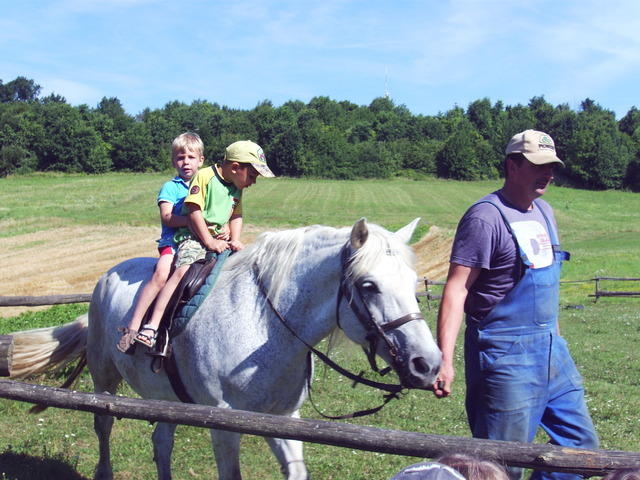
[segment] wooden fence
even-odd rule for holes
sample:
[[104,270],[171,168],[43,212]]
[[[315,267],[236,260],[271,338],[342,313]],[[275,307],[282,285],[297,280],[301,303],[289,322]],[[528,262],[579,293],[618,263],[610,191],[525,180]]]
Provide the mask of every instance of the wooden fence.
[[[562,281],[559,284],[568,284],[594,282],[594,294],[589,294],[588,297],[595,297],[595,302],[601,297],[612,297],[635,298],[640,297],[640,290],[612,290],[602,289],[603,282],[640,282],[640,278],[616,277],[596,277],[588,280]],[[443,286],[447,282],[439,281],[432,281],[425,277],[424,279],[419,281],[420,285],[424,284],[424,291],[417,292],[417,296],[426,298],[429,308],[431,307],[430,300],[440,300],[442,295],[433,293],[433,286]]]
[[601,289],[601,282],[607,282],[611,281],[616,282],[640,282],[640,278],[603,277],[597,277],[592,279],[595,283],[595,292],[589,297],[595,297],[596,303],[599,297],[624,297],[628,298],[635,297],[640,297],[640,290],[625,291],[613,290],[605,290]]
[[[50,295],[46,296],[0,296],[0,307],[19,306],[35,306],[90,302],[91,298],[91,294],[85,294]],[[589,297],[595,297],[597,302],[598,297],[640,297],[640,290],[630,291],[617,291],[605,290],[601,288],[601,284],[606,281],[625,282],[640,282],[640,278],[610,277],[596,277],[588,280],[561,281],[560,284],[594,282],[595,286],[594,294],[590,294]],[[446,282],[431,280],[425,277],[418,281],[418,288],[424,287],[424,291],[418,291],[417,296],[420,298],[426,298],[428,302],[441,299],[441,294],[435,293],[433,287],[439,287],[444,286]]]
[[422,281],[421,279],[418,283],[420,287],[424,286],[424,291],[417,291],[416,295],[418,299],[425,298],[427,302],[427,307],[431,310],[431,302],[435,300],[438,301],[441,299],[442,295],[438,293],[433,293],[433,286],[444,286],[446,282],[442,281],[435,281],[424,277]]
[[86,303],[90,302],[92,294],[68,294],[66,295],[31,296],[0,296],[0,307],[31,306],[54,305],[59,304],[82,303]]
[[637,467],[640,463],[640,453],[604,450],[591,450],[560,447],[548,444],[543,445],[427,434],[384,429],[311,419],[304,419],[207,406],[155,400],[146,400],[103,394],[91,394],[0,379],[0,397],[20,401],[47,405],[59,408],[70,409],[155,422],[166,422],[271,437],[285,438],[336,446],[390,454],[429,458],[436,458],[447,453],[456,452],[477,456],[508,465],[549,471],[577,473],[586,476],[604,475],[616,469]]

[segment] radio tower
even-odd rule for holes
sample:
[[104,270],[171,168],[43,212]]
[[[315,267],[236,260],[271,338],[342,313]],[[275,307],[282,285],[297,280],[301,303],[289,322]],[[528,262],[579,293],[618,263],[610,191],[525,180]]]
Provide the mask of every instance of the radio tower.
[[388,88],[388,67],[385,67],[385,89],[384,96],[386,99],[390,99],[390,94]]

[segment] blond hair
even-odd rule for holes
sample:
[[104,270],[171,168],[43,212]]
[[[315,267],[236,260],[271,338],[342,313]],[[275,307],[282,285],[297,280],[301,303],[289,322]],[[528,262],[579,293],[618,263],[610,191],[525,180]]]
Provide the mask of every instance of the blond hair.
[[510,480],[504,468],[495,462],[478,458],[464,454],[451,454],[438,458],[437,462],[450,466],[462,474],[468,480]]
[[172,159],[179,153],[189,150],[194,152],[201,156],[204,154],[204,145],[200,137],[197,133],[191,132],[185,132],[176,137],[173,141],[172,146]]

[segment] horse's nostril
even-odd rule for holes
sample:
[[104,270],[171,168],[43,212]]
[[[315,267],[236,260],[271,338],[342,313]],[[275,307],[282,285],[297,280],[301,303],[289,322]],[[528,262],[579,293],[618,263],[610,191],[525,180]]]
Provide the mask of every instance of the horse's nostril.
[[429,366],[424,358],[425,357],[416,357],[411,360],[413,367],[414,373],[421,375],[425,375],[429,373],[430,369]]

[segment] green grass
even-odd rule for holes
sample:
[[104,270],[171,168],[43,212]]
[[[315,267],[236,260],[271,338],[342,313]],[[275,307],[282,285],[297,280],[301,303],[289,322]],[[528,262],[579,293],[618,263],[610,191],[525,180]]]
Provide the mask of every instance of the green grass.
[[[417,217],[422,217],[424,223],[455,229],[456,219],[473,200],[489,190],[498,186],[496,182],[461,183],[443,180],[416,181],[403,179],[349,181],[339,182],[328,180],[304,180],[285,178],[261,179],[245,192],[245,218],[247,222],[261,226],[294,227],[316,223],[332,225],[348,225],[363,216],[381,225],[400,226]],[[170,174],[127,174],[115,173],[97,176],[49,174],[41,173],[0,179],[0,221],[15,224],[29,224],[34,229],[70,224],[102,224],[157,225],[158,216],[155,198],[162,183],[170,178]],[[3,230],[4,236],[22,233],[18,228]],[[465,185],[458,192],[457,185]]]
[[[277,179],[263,179],[245,193],[245,222],[263,227],[290,227],[318,223],[338,226],[350,224],[361,217],[394,229],[417,217],[423,217],[422,233],[428,225],[436,225],[452,235],[460,216],[471,202],[499,186],[499,182],[459,182],[439,180],[372,180],[344,181]],[[604,449],[640,451],[640,360],[637,346],[640,341],[640,299],[600,299],[597,303],[587,296],[593,292],[593,283],[572,283],[561,286],[561,327],[585,381],[588,402]],[[96,224],[157,225],[157,210],[154,204],[156,191],[169,174],[83,176],[39,174],[0,180],[0,243],[5,236],[68,225]],[[581,280],[601,276],[640,277],[640,195],[626,192],[593,192],[553,187],[545,197],[555,208],[564,247],[572,253],[572,260],[565,265],[564,280]],[[27,415],[29,405],[0,399],[2,426],[0,433],[0,470],[7,479],[91,478],[97,457],[97,442],[93,433],[91,414],[53,409],[36,416]],[[452,397],[438,401],[429,392],[411,392],[372,417],[350,421],[356,424],[437,434],[469,436],[464,412],[461,350],[457,351],[458,380]],[[306,457],[311,474],[317,479],[385,479],[415,459],[306,443]],[[117,479],[154,478],[150,438],[151,426],[144,422],[124,419],[116,422],[112,437],[113,460]],[[318,365],[313,396],[320,409],[334,415],[378,405],[381,395],[362,387],[351,389],[350,382]],[[206,430],[179,426],[174,453],[175,479],[215,478],[215,467]],[[256,437],[244,436],[241,464],[246,478],[279,479],[278,468],[265,443]],[[0,333],[64,323],[86,310],[86,305],[60,306],[10,319],[0,319]],[[336,360],[356,371],[368,368],[360,351],[343,347],[334,353]],[[33,379],[34,383],[57,385],[61,380],[52,374]],[[435,321],[435,305],[429,310],[423,301],[424,314],[432,328]],[[90,377],[84,373],[76,389],[91,391]],[[303,417],[319,417],[308,402],[302,409]],[[613,284],[607,289],[639,289],[637,284]],[[120,393],[134,396],[126,386]]]

